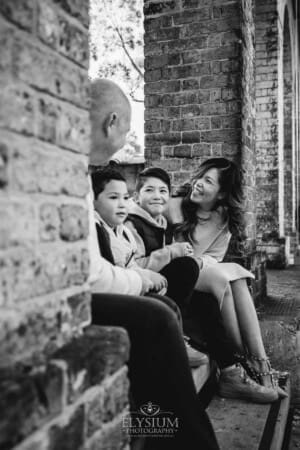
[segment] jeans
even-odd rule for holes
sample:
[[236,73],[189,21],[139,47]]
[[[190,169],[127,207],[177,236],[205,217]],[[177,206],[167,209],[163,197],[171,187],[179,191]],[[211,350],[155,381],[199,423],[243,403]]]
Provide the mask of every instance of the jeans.
[[186,447],[190,450],[203,449],[207,450],[219,448],[210,422],[207,415],[198,401],[182,337],[182,332],[175,312],[165,302],[164,297],[158,298],[142,297],[111,294],[94,294],[92,298],[92,322],[97,325],[120,326],[127,330],[131,344],[129,364],[129,376],[133,398],[138,407],[150,401],[160,406],[161,410],[170,411],[179,419],[179,428],[176,437],[151,439],[155,444],[154,449],[160,449],[181,450]]

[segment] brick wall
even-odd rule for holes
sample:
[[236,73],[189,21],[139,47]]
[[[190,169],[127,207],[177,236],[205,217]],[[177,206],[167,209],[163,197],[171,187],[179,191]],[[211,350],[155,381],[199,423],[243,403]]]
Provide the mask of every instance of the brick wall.
[[295,168],[293,163],[292,142],[292,98],[293,94],[292,63],[291,41],[288,12],[287,14],[287,10],[284,19],[283,50],[283,67],[284,71],[283,80],[283,113],[284,145],[284,227],[285,234],[290,235],[294,230],[294,218],[296,206],[295,204],[293,182],[295,174],[294,175]]
[[[295,24],[297,19],[289,1],[268,0],[264,2],[256,1],[256,121],[257,173],[257,225],[258,231],[257,235],[259,248],[267,253],[268,265],[272,267],[285,267],[288,263],[293,263],[296,245],[299,240],[295,233],[295,216],[299,194],[297,190],[297,161],[299,157],[299,137],[295,135],[299,120],[297,112],[299,101],[299,94],[296,90],[297,80],[299,76],[296,59],[299,52],[297,41]],[[294,75],[292,68],[294,65]]]
[[[175,190],[183,182],[187,180],[202,161],[212,156],[223,156],[236,160],[245,170],[244,188],[247,226],[246,227],[247,240],[237,255],[241,263],[253,269],[256,263],[259,273],[263,273],[263,266],[255,252],[255,161],[254,48],[254,27],[252,10],[253,6],[252,1],[230,1],[184,0],[182,1],[145,1],[145,85],[146,102],[145,119],[145,155],[147,164],[160,166],[169,171]],[[264,292],[265,280],[260,280],[260,293]]]
[[279,193],[278,188],[279,184],[278,133],[278,120],[281,106],[278,89],[278,66],[279,50],[277,1],[269,0],[263,3],[256,0],[256,17],[255,21],[256,35],[256,120],[257,124],[256,131],[257,167],[256,183],[258,188],[257,203],[257,235],[259,247],[267,252],[269,262],[284,259],[284,240],[280,239],[279,226]]
[[88,46],[88,3],[75,0],[20,0],[14,1],[2,0],[0,6],[0,168],[0,299],[1,319],[0,382],[0,448],[8,449],[23,441],[17,449],[55,449],[104,448],[107,440],[113,442],[116,449],[127,443],[120,434],[119,420],[127,407],[128,385],[125,364],[128,354],[128,340],[125,332],[117,329],[85,328],[90,322],[90,296],[87,283],[89,264],[87,245],[88,223],[86,196],[88,190],[87,173],[90,128],[87,67],[89,55]]

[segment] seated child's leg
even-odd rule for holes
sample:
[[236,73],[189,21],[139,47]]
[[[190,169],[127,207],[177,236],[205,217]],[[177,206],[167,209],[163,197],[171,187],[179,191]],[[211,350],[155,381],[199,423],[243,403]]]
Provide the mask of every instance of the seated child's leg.
[[171,298],[178,304],[181,309],[185,309],[193,292],[194,288],[199,276],[199,266],[193,258],[189,257],[181,257],[173,260],[159,272],[166,277],[168,284],[167,296]]
[[194,290],[187,313],[187,326],[186,333],[190,335],[191,339],[196,343],[205,340],[210,354],[217,362],[220,368],[228,367],[237,362],[234,352],[224,325],[218,302],[216,298],[209,294],[197,291]]

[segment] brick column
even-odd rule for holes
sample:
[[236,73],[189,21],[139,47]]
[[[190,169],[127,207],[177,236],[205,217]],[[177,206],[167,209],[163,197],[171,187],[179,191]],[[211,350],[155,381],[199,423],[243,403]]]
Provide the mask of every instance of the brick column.
[[297,190],[297,162],[299,147],[296,131],[299,118],[296,112],[297,98],[296,82],[298,75],[298,70],[295,65],[297,60],[298,42],[295,12],[290,1],[268,0],[264,2],[256,1],[256,124],[257,172],[257,235],[259,248],[267,253],[267,259],[269,267],[283,267],[290,263],[293,263],[297,240],[295,231],[296,227],[295,222]]
[[88,239],[88,220],[86,196],[88,191],[87,168],[90,136],[88,82],[87,70],[89,57],[88,40],[88,2],[75,0],[22,0],[14,1],[2,0],[0,4],[0,103],[0,320],[1,324],[0,377],[1,416],[0,421],[0,448],[10,449],[18,444],[18,449],[61,449],[104,448],[110,442],[126,447],[126,440],[121,434],[120,421],[128,403],[128,384],[125,363],[128,357],[128,337],[123,330],[85,328],[90,322],[90,295],[87,281],[89,270]]
[[[203,0],[145,1],[145,88],[146,100],[145,123],[146,140],[145,144],[147,164],[158,165],[168,170],[175,188],[188,179],[202,161],[213,156],[223,156],[233,159],[245,169],[244,188],[247,225],[246,229],[247,239],[244,247],[238,253],[241,262],[248,267],[260,266],[255,255],[256,248],[255,209],[255,176],[254,69],[254,27],[252,11],[252,0],[214,2]],[[264,292],[264,281],[255,290]]]
[[257,168],[256,181],[258,189],[257,202],[257,235],[259,247],[267,252],[269,264],[281,264],[282,254],[281,249],[285,242],[280,238],[279,223],[279,169],[278,148],[279,144],[278,123],[282,102],[279,94],[280,84],[278,71],[279,57],[279,26],[276,0],[269,0],[263,3],[257,0],[256,5],[255,33],[256,41],[256,138]]

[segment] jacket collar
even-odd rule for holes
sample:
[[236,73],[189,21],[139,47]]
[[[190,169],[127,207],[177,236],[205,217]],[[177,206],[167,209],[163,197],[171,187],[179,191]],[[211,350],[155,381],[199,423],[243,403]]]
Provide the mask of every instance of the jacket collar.
[[151,215],[137,204],[137,203],[132,200],[131,200],[129,204],[129,213],[137,216],[143,219],[148,223],[153,226],[157,228],[161,228],[166,229],[167,227],[167,221],[165,217],[161,215],[158,219],[158,220],[153,219]]

